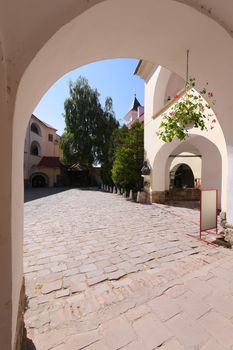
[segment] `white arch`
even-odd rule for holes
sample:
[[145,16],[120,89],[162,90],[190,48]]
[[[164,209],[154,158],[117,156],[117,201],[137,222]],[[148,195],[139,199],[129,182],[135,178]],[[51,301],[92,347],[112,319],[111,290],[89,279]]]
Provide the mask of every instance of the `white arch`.
[[[18,50],[22,56],[20,61],[14,54],[18,51],[9,49],[9,56],[12,51],[12,65],[8,70],[8,80],[11,84],[11,101],[13,105],[17,79],[20,79],[14,111],[13,124],[13,135],[6,129],[12,139],[12,166],[11,200],[7,205],[12,213],[11,223],[3,227],[3,232],[7,231],[10,226],[12,243],[12,270],[15,277],[12,283],[12,297],[14,301],[12,315],[12,329],[15,330],[18,299],[22,278],[23,186],[23,145],[26,126],[33,110],[40,99],[50,86],[65,73],[84,64],[101,59],[119,57],[139,57],[162,65],[184,77],[184,57],[187,47],[190,49],[192,73],[202,86],[208,80],[215,93],[218,103],[216,107],[219,117],[228,145],[232,144],[232,133],[231,116],[233,108],[233,102],[231,96],[231,89],[233,74],[233,52],[232,37],[216,22],[194,9],[175,1],[167,0],[106,0],[88,10],[70,21],[75,11],[68,15],[61,15],[60,22],[51,16],[57,24],[51,27],[47,26],[42,30],[47,32],[41,39],[40,35],[35,36],[29,47],[25,46],[25,52],[29,49],[33,59],[28,59],[28,64],[24,61],[22,49]],[[3,113],[8,112],[7,103],[2,108]],[[13,119],[10,110],[8,120]],[[209,38],[218,38],[217,43]],[[51,37],[44,45],[44,39]],[[229,207],[233,214],[233,204]],[[24,67],[26,72],[18,71]],[[233,148],[229,148],[233,155]],[[179,20],[182,12],[182,21]],[[7,191],[6,197],[10,197]]]
[[[191,169],[193,173],[195,179],[197,179],[201,178],[202,161],[200,156],[199,158],[199,152],[196,154],[189,152],[186,151],[179,154],[178,153],[178,157],[173,156],[175,155],[170,155],[167,161],[166,168],[166,169],[165,189],[169,191],[170,183],[170,171],[175,167],[176,167],[181,164],[185,164],[189,166]],[[187,146],[188,145],[186,145],[185,150]],[[193,157],[196,156],[195,158]]]
[[169,165],[168,159],[170,154],[175,153],[180,153],[180,150],[185,151],[191,146],[198,147],[199,151],[202,156],[202,184],[201,188],[206,189],[210,189],[214,188],[218,189],[219,193],[219,207],[224,211],[226,210],[226,206],[227,196],[226,187],[223,180],[222,175],[222,170],[224,162],[219,150],[213,142],[203,136],[192,134],[188,140],[181,143],[177,141],[163,145],[157,153],[154,160],[153,164],[152,179],[152,193],[163,193],[166,189],[166,179],[168,175],[169,169]]

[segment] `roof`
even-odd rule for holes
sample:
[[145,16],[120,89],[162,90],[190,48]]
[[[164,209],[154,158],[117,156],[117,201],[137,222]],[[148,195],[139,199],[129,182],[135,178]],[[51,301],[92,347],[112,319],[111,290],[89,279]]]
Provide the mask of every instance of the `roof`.
[[56,131],[58,130],[45,122],[41,120],[33,114],[32,113],[32,117],[36,119],[38,122],[42,124],[48,128],[52,129]]
[[131,109],[132,110],[136,111],[139,109],[137,108],[141,106],[141,105],[137,99],[136,96],[136,94],[135,94]]
[[55,157],[43,156],[38,165],[38,167],[57,168],[61,167],[60,166],[59,157]]
[[143,124],[144,124],[144,113],[142,113],[138,118],[134,119],[126,125],[128,126],[126,127],[131,128],[132,125],[137,121],[138,121]]

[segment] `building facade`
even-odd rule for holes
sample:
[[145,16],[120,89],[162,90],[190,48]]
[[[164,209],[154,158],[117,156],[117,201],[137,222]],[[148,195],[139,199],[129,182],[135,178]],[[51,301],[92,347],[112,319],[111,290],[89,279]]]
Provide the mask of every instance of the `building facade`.
[[174,97],[179,95],[185,85],[185,81],[178,75],[170,71],[166,68],[141,60],[138,65],[135,74],[138,74],[145,82],[145,112],[144,143],[146,158],[151,170],[150,177],[146,179],[147,186],[146,190],[153,202],[163,203],[169,200],[194,200],[199,199],[199,189],[217,189],[219,194],[219,199],[218,208],[225,212],[227,204],[227,189],[225,180],[227,176],[227,151],[225,138],[221,126],[216,117],[216,122],[213,129],[209,127],[208,131],[191,128],[187,140],[181,141],[175,139],[171,142],[165,143],[158,137],[157,132],[162,121],[163,113],[169,110],[175,101]]
[[58,184],[60,173],[60,150],[59,143],[60,137],[56,132],[57,130],[34,115],[32,115],[28,124],[26,132],[24,148],[24,182],[26,187],[50,187],[55,186]]

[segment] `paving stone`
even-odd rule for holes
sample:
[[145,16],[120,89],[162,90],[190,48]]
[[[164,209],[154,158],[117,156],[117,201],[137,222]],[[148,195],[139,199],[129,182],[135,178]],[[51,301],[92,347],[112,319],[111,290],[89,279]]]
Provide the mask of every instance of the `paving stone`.
[[209,284],[212,280],[205,282],[207,281],[202,281],[197,278],[193,278],[185,283],[185,286],[188,288],[200,297],[203,298],[204,298],[212,293],[212,289]]
[[56,291],[62,288],[62,281],[60,280],[52,282],[49,283],[45,283],[42,288],[42,290],[41,290],[43,294],[47,294],[52,292],[55,291]]
[[66,332],[63,328],[63,330],[59,329],[61,330],[52,330],[48,332],[46,332],[42,334],[38,334],[34,337],[33,342],[35,345],[36,350],[48,350],[63,343],[65,339],[66,335]]
[[95,270],[97,270],[97,268],[95,264],[89,264],[85,265],[80,266],[80,268],[79,268],[81,273],[83,272],[87,272]]
[[166,322],[167,327],[169,328],[173,335],[175,335],[179,342],[187,349],[193,347],[197,347],[197,348],[204,344],[208,339],[208,336],[206,331],[201,325],[194,321],[194,320],[184,313],[182,313],[172,318]]
[[107,275],[101,275],[103,276],[98,276],[87,280],[87,284],[90,286],[97,284],[101,282],[103,282],[107,280]]
[[212,335],[214,339],[216,339],[224,348],[224,345],[227,349],[231,349],[233,345],[233,326],[232,322],[231,322],[220,314],[214,311],[210,311],[209,313],[200,318],[199,323],[203,326],[201,327],[205,327],[206,331]]
[[180,313],[181,309],[178,304],[171,299],[167,296],[165,294],[154,299],[148,303],[148,305],[151,309],[153,311],[157,314],[162,321],[166,321],[172,317]]
[[138,306],[129,310],[125,315],[129,321],[134,321],[140,318],[144,315],[148,313],[150,313],[150,308],[145,304]]
[[100,338],[100,337],[97,331],[89,331],[91,332],[87,332],[70,336],[68,340],[66,342],[67,350],[80,350],[87,347],[89,345],[96,343]]
[[[37,350],[73,350],[72,345],[77,350],[82,338],[85,349],[112,350],[107,343],[104,348],[105,340],[103,334],[98,334],[97,338],[91,336],[90,332],[102,329],[102,325],[116,319],[123,319],[118,326],[121,330],[114,340],[116,344],[124,339],[121,349],[146,349],[160,341],[159,348],[181,348],[175,332],[168,328],[168,323],[176,317],[174,304],[185,310],[193,327],[194,339],[202,326],[200,322],[206,309],[202,304],[217,291],[222,297],[210,304],[223,316],[231,317],[231,300],[233,291],[232,272],[232,252],[222,248],[216,249],[187,236],[185,232],[196,232],[198,227],[192,223],[200,219],[198,211],[155,204],[147,207],[125,201],[122,197],[96,191],[83,191],[73,189],[51,196],[25,203],[25,253],[24,257],[26,272],[26,292],[28,296],[28,307],[25,318],[28,335],[37,346]],[[132,324],[139,325],[141,321],[143,326],[138,328],[141,338],[137,339],[136,330]],[[47,285],[51,286],[49,294],[43,294],[42,290]],[[214,346],[215,342],[208,343],[206,339],[200,346]],[[183,345],[186,350],[196,350],[200,345],[187,347]],[[184,331],[190,335],[190,329],[185,330],[189,323],[184,321]],[[56,282],[60,285],[57,291],[50,284]],[[217,332],[211,334],[204,328],[212,341]],[[122,336],[124,329],[122,322],[126,327],[126,339]],[[159,306],[154,300],[162,297]],[[148,307],[149,302],[154,303],[153,309]],[[66,343],[73,338],[73,345]],[[106,274],[109,280],[102,280]],[[35,327],[30,329],[30,322]],[[197,306],[198,299],[202,302]],[[112,332],[118,329],[113,327]],[[183,297],[187,298],[182,302]]]
[[146,350],[146,349],[143,344],[137,341],[135,341],[131,343],[122,348],[122,350]]
[[144,344],[145,344],[147,350],[152,350],[158,347],[171,337],[171,334],[168,329],[164,326],[162,322],[157,319],[151,314],[147,314],[134,322],[133,327],[138,336],[138,340]]
[[214,310],[219,312],[220,313],[225,317],[229,319],[231,319],[233,316],[233,299],[232,295],[222,295],[221,293],[217,292],[213,292],[212,294],[205,298],[205,302],[209,304]]
[[59,290],[57,293],[56,291],[55,298],[60,298],[65,297],[70,295],[70,290],[68,289],[64,289],[63,290]]
[[124,270],[118,270],[115,272],[109,273],[108,276],[108,280],[119,280],[117,279],[121,278],[127,274]]
[[108,266],[104,268],[105,273],[109,273],[114,272],[118,269],[117,268],[115,265],[110,265],[112,266]]
[[104,342],[102,341],[98,341],[93,344],[89,346],[85,347],[85,350],[108,350]]
[[172,339],[167,341],[158,349],[165,350],[185,350],[185,349],[176,339]]
[[62,263],[60,264],[58,264],[54,266],[51,266],[52,273],[53,272],[59,272],[67,270],[67,268],[66,264]]
[[177,298],[176,301],[185,312],[195,319],[199,318],[209,311],[211,308],[210,304],[208,303],[208,299],[205,299],[205,301],[202,299],[198,297],[192,292],[189,291]]
[[165,292],[170,298],[174,298],[174,299],[182,295],[187,292],[188,289],[182,284],[178,285],[180,284],[175,284],[174,286],[170,288]]
[[228,349],[222,346],[224,345],[222,345],[215,340],[213,339],[212,339],[208,341],[207,342],[202,348],[201,346],[201,350],[225,350]]
[[78,276],[80,271],[78,267],[77,267],[70,269],[70,268],[64,271],[63,273],[65,277],[74,276]]
[[128,344],[134,340],[135,339],[135,335],[132,328],[128,322],[122,317],[121,317],[114,319],[102,324],[101,327],[101,331],[103,335],[105,341],[109,349],[110,350],[116,350]]

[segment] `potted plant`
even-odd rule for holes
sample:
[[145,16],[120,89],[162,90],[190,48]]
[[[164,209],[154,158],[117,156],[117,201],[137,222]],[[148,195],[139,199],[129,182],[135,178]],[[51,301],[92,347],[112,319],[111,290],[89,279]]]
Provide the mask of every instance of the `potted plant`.
[[[213,125],[216,121],[216,117],[211,109],[215,104],[213,93],[207,90],[208,84],[199,92],[194,89],[195,83],[195,79],[190,79],[182,94],[174,96],[172,105],[166,112],[162,114],[162,121],[159,127],[159,131],[157,132],[157,136],[165,142],[171,142],[175,138],[176,138],[182,141],[188,138],[188,130],[193,127],[202,130],[206,130],[213,129]],[[205,100],[208,99],[208,102]]]

